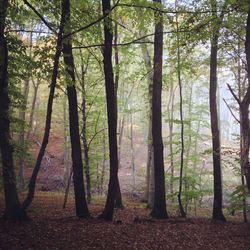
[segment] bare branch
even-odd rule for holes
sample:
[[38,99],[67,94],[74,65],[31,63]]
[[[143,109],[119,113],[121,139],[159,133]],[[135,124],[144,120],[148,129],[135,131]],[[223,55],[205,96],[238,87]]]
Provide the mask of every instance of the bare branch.
[[34,30],[30,30],[20,29],[14,30],[10,29],[12,30],[7,30],[7,32],[13,32],[17,33],[21,32],[25,33],[29,33],[44,34],[52,34],[54,33],[44,31]]
[[223,99],[223,100],[228,108],[231,114],[238,123],[240,124],[240,120],[235,116],[231,108],[224,98]]
[[241,102],[237,96],[234,92],[234,91],[228,83],[227,85],[229,89],[229,90],[233,96],[236,101],[237,101],[240,106],[241,106]]

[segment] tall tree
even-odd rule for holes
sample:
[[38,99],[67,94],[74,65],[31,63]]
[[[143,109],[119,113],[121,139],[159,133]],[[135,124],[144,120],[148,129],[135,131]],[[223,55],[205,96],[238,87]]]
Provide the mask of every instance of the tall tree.
[[[151,214],[152,216],[162,218],[167,218],[168,216],[166,208],[165,182],[164,169],[163,149],[162,132],[161,98],[162,90],[162,71],[163,49],[163,16],[161,12],[154,12],[155,22],[154,47],[154,64],[153,83],[152,106],[152,132],[154,159],[155,190],[155,192],[153,207]],[[161,5],[161,0],[152,1]]]
[[[183,98],[182,85],[181,76],[180,57],[180,44],[179,29],[179,25],[178,14],[176,14],[176,25],[177,33],[176,31],[177,37],[177,69],[178,81],[180,100],[180,112],[181,132],[181,150],[180,169],[179,187],[178,200],[180,213],[182,217],[186,217],[186,214],[183,208],[182,201],[182,187],[183,177],[184,157],[185,146],[184,143],[184,130],[183,111]],[[177,11],[178,0],[176,0],[175,3],[175,8]]]
[[[21,189],[24,189],[25,185],[24,175],[25,159],[25,154],[27,150],[27,147],[25,142],[26,138],[25,128],[26,112],[28,102],[29,90],[30,81],[28,77],[24,82],[23,93],[24,102],[24,106],[22,107],[21,108],[19,112],[19,119],[22,121],[20,131],[19,138],[19,142],[22,148],[22,149],[19,161],[19,184]],[[33,33],[31,31],[29,38],[29,49],[28,53],[30,59],[31,58],[32,50],[33,37]]]
[[[66,69],[67,91],[69,108],[69,117],[70,131],[72,164],[73,172],[73,179],[74,185],[75,199],[76,215],[83,218],[90,216],[87,204],[85,195],[85,191],[83,179],[83,171],[82,156],[80,139],[79,130],[79,123],[78,110],[77,95],[75,85],[76,81],[75,74],[75,70],[74,59],[72,49],[72,36],[66,36],[63,41],[63,53],[64,61]],[[62,8],[64,12],[65,16],[65,33],[66,35],[71,32],[70,13],[70,0],[62,0]]]
[[[147,201],[147,205],[149,208],[153,208],[154,194],[154,173],[153,154],[152,133],[152,95],[153,77],[152,60],[150,56],[150,52],[146,43],[142,44],[141,45],[142,52],[143,56],[143,59],[147,74],[148,94],[148,99],[149,103],[148,110],[148,125],[147,146],[147,153],[146,178],[145,199]],[[141,37],[142,36],[146,35],[143,33],[141,33]],[[147,42],[147,39],[144,39],[145,42]]]
[[217,94],[216,96],[217,90],[217,62],[218,44],[220,27],[224,16],[223,11],[221,13],[219,17],[217,14],[217,0],[211,0],[210,3],[211,3],[212,15],[214,19],[212,29],[211,47],[210,62],[210,86],[209,90],[210,110],[211,125],[212,137],[213,161],[214,185],[214,194],[213,209],[213,213],[212,218],[218,220],[225,220],[222,210],[222,188],[221,165],[221,155],[220,134],[219,121],[217,107]]
[[245,96],[240,96],[238,97],[234,92],[232,88],[228,85],[230,91],[235,99],[238,103],[239,104],[240,118],[240,133],[241,153],[240,151],[241,167],[243,172],[246,178],[248,189],[250,193],[250,171],[249,158],[250,136],[249,114],[250,96],[250,1],[248,1],[248,13],[246,29],[245,51],[246,55],[247,69],[247,76],[248,82],[247,87],[242,90],[243,94],[245,92]]
[[107,15],[104,21],[104,38],[103,57],[105,80],[106,96],[108,119],[108,129],[109,143],[110,165],[110,172],[107,198],[104,210],[100,217],[106,220],[112,220],[113,217],[114,205],[116,197],[118,181],[118,161],[117,138],[116,134],[117,130],[117,112],[115,87],[113,75],[112,58],[112,42],[113,38],[112,29],[112,20],[110,17],[110,13],[111,9],[110,4],[110,0],[102,0],[102,7],[103,15]]
[[85,77],[87,73],[89,61],[89,55],[88,57],[86,65],[84,65],[82,52],[81,55],[81,82],[82,102],[81,106],[82,116],[82,140],[83,146],[84,164],[86,183],[86,188],[87,202],[90,203],[91,199],[91,184],[90,173],[89,154],[89,148],[87,140],[87,121],[86,102],[86,86]]
[[21,212],[21,205],[18,196],[16,186],[16,182],[14,170],[13,155],[13,149],[11,145],[10,138],[10,127],[9,108],[10,102],[8,90],[8,50],[6,38],[4,33],[5,29],[6,21],[6,16],[8,5],[8,0],[0,0],[0,143],[1,155],[3,170],[4,189],[5,199],[5,205],[4,218],[12,220],[23,219],[26,217],[25,212]]
[[250,96],[250,1],[248,1],[248,13],[246,31],[246,35],[245,48],[247,63],[247,68],[248,86],[247,91],[242,101],[240,106],[241,118],[241,128],[242,134],[241,138],[242,142],[241,159],[242,162],[241,162],[244,173],[246,177],[248,189],[250,193],[250,171],[249,158],[250,136],[249,114]]
[[[32,174],[29,182],[28,189],[28,193],[22,205],[22,209],[23,211],[27,209],[29,207],[33,200],[35,192],[36,182],[37,177],[40,169],[42,160],[48,143],[50,133],[52,114],[54,96],[58,73],[59,62],[62,49],[63,34],[64,30],[65,22],[65,15],[63,7],[62,10],[59,30],[57,36],[56,48],[54,56],[53,67],[52,75],[51,80],[49,96],[47,104],[47,109],[45,125],[44,133],[43,138],[41,145]],[[63,4],[63,0],[62,0],[62,4]]]
[[[119,50],[117,45],[118,41],[118,23],[116,20],[114,30],[114,51],[115,71],[114,81],[115,87],[115,92],[116,106],[118,109],[117,100],[117,96],[119,84],[120,75],[119,62]],[[117,186],[117,190],[115,202],[115,207],[118,208],[123,208],[122,197],[120,188],[119,177],[118,179]],[[118,158],[118,170],[120,166],[121,144],[122,137],[123,131],[122,133],[124,121],[124,117],[122,117],[121,125],[119,133],[119,137]],[[117,13],[115,9],[114,11],[115,15],[115,20],[117,17]]]

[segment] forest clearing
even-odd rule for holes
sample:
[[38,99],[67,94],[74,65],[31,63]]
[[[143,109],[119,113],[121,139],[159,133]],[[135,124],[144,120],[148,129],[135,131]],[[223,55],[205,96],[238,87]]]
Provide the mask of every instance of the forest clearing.
[[74,0],[0,0],[0,249],[250,249],[249,217],[250,213],[250,125],[249,119],[250,93],[250,0],[88,0],[84,1]]

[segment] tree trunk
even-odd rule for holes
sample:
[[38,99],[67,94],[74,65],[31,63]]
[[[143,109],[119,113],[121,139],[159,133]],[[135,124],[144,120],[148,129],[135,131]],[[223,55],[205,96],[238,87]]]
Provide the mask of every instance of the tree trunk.
[[[177,64],[178,84],[179,88],[180,104],[180,112],[181,132],[181,146],[180,165],[180,170],[179,185],[178,200],[180,213],[181,217],[186,217],[186,214],[183,207],[182,202],[182,188],[183,178],[184,158],[184,153],[185,149],[184,140],[184,131],[183,112],[183,100],[182,85],[181,78],[180,59],[180,46],[178,18],[178,14],[176,14],[177,35]],[[177,9],[177,0],[175,4],[176,6]]]
[[[210,87],[209,91],[210,109],[211,126],[212,138],[213,160],[214,185],[214,194],[213,209],[213,213],[212,217],[213,219],[225,221],[225,218],[222,211],[222,187],[221,164],[221,155],[220,134],[218,117],[217,106],[217,98],[216,94],[217,90],[217,62],[218,44],[219,32],[220,28],[216,26],[219,25],[217,21],[213,28],[213,32],[211,42],[210,68]],[[213,16],[217,17],[216,10],[217,12],[216,4],[216,0],[211,0],[211,4],[213,13]]]
[[[114,33],[114,40],[115,48],[114,46],[115,64],[115,75],[114,79],[115,93],[116,108],[118,108],[117,101],[117,97],[119,82],[120,75],[119,64],[119,53],[118,46],[116,46],[118,42],[118,24],[119,23],[115,22]],[[122,197],[120,187],[119,178],[118,176],[117,189],[115,203],[115,208],[123,208]],[[118,139],[119,144],[118,149],[118,168],[119,170],[120,163],[121,149],[121,145],[123,133],[124,123],[124,119],[122,116],[121,129]],[[115,12],[115,19],[117,18],[116,15],[116,9]]]
[[69,179],[71,166],[72,166],[72,162],[70,158],[70,148],[69,143],[68,128],[67,123],[68,125],[67,112],[67,101],[66,97],[64,97],[63,104],[63,114],[64,132],[64,151],[63,156],[64,174],[64,184],[66,188]]
[[[90,216],[85,196],[85,191],[83,179],[83,171],[82,156],[80,139],[79,128],[78,106],[77,99],[77,95],[75,87],[76,80],[75,79],[75,68],[73,55],[72,48],[72,41],[71,37],[67,37],[63,42],[63,54],[66,71],[67,89],[69,112],[70,135],[71,143],[71,150],[73,174],[73,178],[75,197],[75,201],[76,215],[81,218],[85,218]],[[70,0],[63,0],[63,7],[65,15],[65,26],[68,28],[64,30],[66,34],[71,32],[70,25]]]
[[16,186],[16,182],[14,170],[13,155],[13,149],[10,142],[10,126],[9,111],[10,101],[8,93],[8,52],[7,43],[4,32],[5,28],[6,12],[7,12],[8,2],[7,0],[1,0],[0,3],[0,53],[1,57],[0,64],[0,146],[2,163],[3,171],[4,193],[5,197],[5,205],[4,218],[8,220],[26,219],[26,214],[20,210],[21,206],[18,196]]
[[[19,184],[21,189],[24,189],[25,185],[24,175],[25,155],[27,150],[27,146],[25,141],[26,139],[25,127],[26,121],[26,112],[28,100],[29,91],[29,87],[30,83],[29,79],[26,79],[24,82],[23,95],[24,100],[24,104],[19,113],[19,118],[22,122],[21,124],[21,128],[19,136],[19,142],[22,148],[21,153],[19,160]],[[29,56],[31,59],[32,53],[33,34],[33,32],[30,33],[29,44]]]
[[37,176],[39,172],[41,164],[49,138],[51,123],[52,114],[53,102],[56,84],[57,80],[58,72],[59,61],[61,53],[62,47],[62,35],[64,30],[65,18],[65,14],[63,8],[61,17],[60,26],[57,39],[56,49],[54,57],[53,69],[49,95],[47,106],[47,111],[45,125],[44,133],[42,142],[39,153],[38,154],[35,166],[32,173],[28,187],[28,193],[22,205],[22,210],[26,210],[30,205],[34,197],[36,182]]
[[102,142],[103,148],[103,158],[101,171],[100,186],[100,193],[102,196],[103,192],[103,188],[104,180],[106,165],[106,157],[107,159],[106,154],[106,135],[105,130],[103,130],[103,134],[101,135],[103,135],[102,140],[103,138]]
[[[104,22],[104,37],[103,58],[105,79],[106,97],[107,104],[108,122],[109,147],[110,161],[110,177],[109,181],[107,198],[104,210],[100,216],[100,218],[104,218],[106,220],[112,220],[113,216],[114,206],[117,192],[118,180],[118,163],[117,140],[117,134],[116,136],[117,128],[117,115],[116,94],[113,76],[112,57],[112,42],[113,38],[112,31],[112,19],[108,15]],[[110,11],[110,0],[102,0],[103,15],[107,15]]]
[[[143,57],[145,67],[147,72],[148,92],[148,99],[149,103],[148,112],[149,112],[148,119],[148,125],[147,146],[147,153],[146,174],[146,187],[144,196],[147,203],[148,208],[153,208],[154,194],[154,173],[153,154],[152,133],[152,96],[153,76],[153,72],[151,60],[150,55],[148,48],[146,44],[142,44],[141,46]],[[146,34],[141,34],[142,37]]]
[[39,85],[39,84],[38,80],[36,85],[35,82],[32,78],[33,87],[33,91],[34,91],[33,95],[31,108],[29,120],[29,128],[27,134],[27,139],[29,139],[31,131],[33,131],[33,124],[34,116],[36,105],[38,91]]
[[174,114],[174,106],[175,90],[174,85],[171,77],[171,84],[170,89],[168,106],[167,110],[169,123],[169,146],[170,164],[170,192],[172,199],[172,204],[174,201],[174,195],[173,197],[174,191],[173,187],[174,181],[174,165],[173,146],[173,130],[174,122],[173,124]]
[[[82,139],[84,154],[84,164],[86,183],[86,188],[87,202],[90,203],[91,199],[91,182],[90,175],[89,156],[89,149],[87,139],[87,123],[86,104],[86,92],[85,79],[86,69],[84,69],[84,66],[82,61],[81,70],[81,75],[82,99],[82,106],[81,104],[82,112],[82,123],[83,121],[82,130]],[[87,64],[86,67],[87,69]]]
[[[155,12],[155,24],[154,47],[154,66],[153,85],[152,108],[152,133],[154,154],[155,186],[155,193],[153,209],[151,213],[152,216],[160,218],[168,218],[166,207],[165,185],[164,166],[163,151],[162,130],[161,103],[162,81],[162,68],[163,46],[163,17],[161,12]],[[154,0],[154,2],[161,4],[161,0]]]
[[[244,187],[243,191],[242,202],[242,207],[243,217],[244,223],[247,223],[248,219],[247,218],[247,212],[246,197],[245,186],[245,179],[243,166],[243,162],[240,156],[241,166],[241,185]],[[242,93],[245,93],[245,85],[244,80],[242,83],[241,80],[241,58],[238,58],[237,69],[237,76],[235,73],[236,80],[237,78],[238,90],[238,98],[241,103],[242,101]],[[240,109],[240,152],[243,152],[242,147],[243,149],[243,140],[242,136],[243,132],[242,129],[242,125],[241,125],[243,121],[241,111]],[[238,43],[238,53],[240,53],[241,46],[240,45],[240,38],[239,36]]]
[[250,93],[250,3],[248,0],[248,13],[246,31],[245,52],[246,52],[247,66],[248,86],[247,91],[244,97],[240,107],[240,110],[242,118],[241,128],[242,130],[242,137],[241,135],[242,141],[241,162],[242,166],[246,179],[249,192],[250,194],[250,173],[249,156],[250,136],[249,115]]
[[131,192],[135,192],[135,164],[134,147],[134,140],[133,136],[134,138],[133,131],[133,115],[131,111],[131,116],[130,133],[130,137],[131,153],[131,161],[132,177],[132,189],[133,191]]

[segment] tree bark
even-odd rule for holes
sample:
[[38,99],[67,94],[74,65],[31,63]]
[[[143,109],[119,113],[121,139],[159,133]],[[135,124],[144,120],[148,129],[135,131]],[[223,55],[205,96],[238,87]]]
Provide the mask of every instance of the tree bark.
[[[105,79],[106,97],[107,104],[108,122],[109,149],[110,159],[110,174],[109,181],[107,198],[104,210],[100,216],[100,218],[107,220],[112,220],[113,216],[114,206],[117,192],[118,178],[118,162],[117,139],[117,134],[116,136],[117,128],[117,115],[116,94],[113,75],[112,58],[112,42],[113,38],[112,31],[112,22],[110,16],[108,15],[104,22],[104,37],[103,58]],[[110,0],[102,0],[102,4],[103,16],[110,12]]]
[[86,183],[86,188],[87,202],[90,203],[91,201],[91,182],[90,175],[89,156],[89,149],[87,139],[87,123],[86,104],[86,95],[85,76],[88,65],[87,67],[87,64],[85,69],[82,61],[81,63],[81,77],[82,97],[82,123],[83,121],[82,130],[82,139],[84,154],[84,164]]
[[[115,22],[114,33],[114,40],[115,48],[114,46],[115,62],[115,75],[114,79],[115,93],[115,100],[116,104],[115,104],[118,111],[117,99],[117,97],[119,82],[120,75],[119,64],[119,52],[117,44],[118,42],[118,24],[119,23]],[[123,208],[122,198],[119,180],[119,178],[118,176],[117,189],[115,203],[115,208]],[[118,172],[119,170],[120,163],[121,149],[121,145],[123,133],[124,119],[124,117],[122,117],[121,125],[121,130],[118,137],[118,143],[119,141],[118,150]],[[115,10],[115,14],[116,16],[116,12]],[[118,112],[117,110],[116,113]]]
[[242,120],[241,125],[241,129],[242,133],[241,137],[242,143],[241,158],[241,162],[242,166],[246,179],[249,192],[250,194],[250,172],[249,157],[250,135],[249,115],[250,95],[250,1],[248,1],[248,13],[246,31],[245,52],[246,52],[247,66],[248,86],[247,91],[241,103],[240,108],[241,116]]
[[[216,96],[217,88],[217,64],[218,42],[220,26],[222,19],[220,16],[219,23],[215,22],[212,33],[211,45],[210,66],[210,87],[209,92],[210,110],[211,126],[212,138],[213,160],[214,185],[214,194],[213,209],[213,213],[212,217],[213,219],[225,221],[225,218],[222,211],[222,187],[221,164],[221,154],[220,135],[218,115],[217,106],[217,94]],[[216,0],[211,0],[211,4],[214,17],[218,19],[216,12],[217,10],[216,4]]]
[[[152,133],[154,153],[155,187],[155,193],[153,209],[151,213],[152,217],[164,218],[168,218],[166,207],[165,183],[164,168],[163,150],[162,131],[161,101],[162,83],[162,68],[163,46],[163,17],[161,12],[155,12],[155,24],[154,47],[154,65],[153,84],[152,107]],[[155,3],[161,4],[161,0],[154,0]]]
[[[83,179],[83,171],[82,156],[80,139],[79,128],[78,106],[77,99],[77,95],[75,87],[76,82],[75,75],[75,68],[73,55],[72,48],[72,40],[70,36],[63,40],[63,54],[66,71],[67,91],[69,110],[70,137],[71,141],[71,153],[72,159],[73,177],[75,200],[76,215],[81,218],[85,218],[90,216],[85,196],[85,191]],[[65,17],[65,25],[67,29],[65,27],[65,34],[69,33],[71,32],[70,25],[70,0],[63,0],[62,6],[64,11]]]
[[10,102],[8,90],[8,51],[6,38],[4,33],[5,27],[6,16],[8,5],[8,0],[1,0],[0,3],[0,61],[0,146],[2,163],[3,171],[4,193],[5,197],[5,204],[4,219],[11,220],[26,219],[26,213],[21,211],[21,205],[18,196],[16,186],[16,182],[14,170],[13,153],[13,149],[10,142],[10,127],[9,110]]

